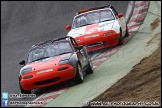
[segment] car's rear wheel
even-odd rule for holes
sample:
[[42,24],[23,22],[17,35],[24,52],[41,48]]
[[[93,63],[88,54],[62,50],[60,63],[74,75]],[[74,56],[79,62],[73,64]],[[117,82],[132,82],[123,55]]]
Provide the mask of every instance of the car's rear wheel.
[[77,71],[75,79],[74,79],[76,84],[82,83],[84,78],[83,70],[82,69],[80,65],[78,63],[77,70]]
[[94,73],[93,72],[93,66],[91,61],[89,57],[88,60],[89,60],[88,67],[85,73],[88,74]]
[[31,94],[31,90],[24,90],[21,85],[19,81],[19,84],[20,90],[22,94]]
[[123,41],[122,30],[120,28],[120,37],[118,45],[123,45]]

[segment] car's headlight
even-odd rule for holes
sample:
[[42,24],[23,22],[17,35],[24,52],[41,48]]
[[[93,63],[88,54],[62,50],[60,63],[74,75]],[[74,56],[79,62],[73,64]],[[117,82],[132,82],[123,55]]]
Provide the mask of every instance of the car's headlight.
[[28,73],[32,71],[32,67],[30,66],[26,66],[28,67],[24,67],[20,70],[20,74],[23,74],[21,75]]
[[59,65],[68,64],[68,62],[70,58],[71,55],[69,55],[64,57],[59,61],[58,65],[59,63]]
[[73,55],[68,59],[63,59],[59,61],[59,65],[68,64],[69,64],[73,67],[76,67],[77,65],[76,66],[77,62],[77,59],[78,61],[77,56],[78,55]]
[[68,61],[70,60],[67,59],[65,60],[63,60],[59,61],[59,65],[68,64],[69,64]]

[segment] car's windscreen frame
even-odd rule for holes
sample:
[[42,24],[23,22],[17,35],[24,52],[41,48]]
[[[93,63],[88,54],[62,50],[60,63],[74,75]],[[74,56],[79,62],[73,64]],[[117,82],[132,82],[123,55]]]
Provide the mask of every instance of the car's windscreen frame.
[[[34,51],[38,50],[42,50],[40,49],[44,50],[45,53],[44,53],[43,57],[47,58],[47,57],[51,58],[49,57],[54,57],[67,53],[74,52],[75,50],[71,42],[66,40],[62,41],[56,41],[52,43],[50,43],[43,45],[38,46],[32,49],[28,52],[27,61],[27,63],[31,63],[32,62],[36,60],[37,59],[34,60],[33,57]],[[56,53],[52,55],[48,55],[50,52],[50,48],[49,48],[50,46],[52,50],[52,46],[54,51],[55,48],[56,52],[55,50]],[[68,45],[69,43],[69,47]]]
[[[87,12],[79,14],[80,15],[75,16],[72,24],[72,29],[78,28],[84,26],[93,24],[102,22],[104,20],[101,20],[102,11],[103,12],[109,12],[110,15],[111,13],[110,17],[112,18],[107,19],[107,21],[110,20],[115,20],[116,18],[112,10],[108,8],[106,9],[101,9]],[[86,24],[78,24],[80,23],[79,20],[86,20]],[[98,16],[92,15],[90,14],[96,14],[97,15],[98,13]],[[97,20],[99,21],[94,21],[95,18],[99,19]]]

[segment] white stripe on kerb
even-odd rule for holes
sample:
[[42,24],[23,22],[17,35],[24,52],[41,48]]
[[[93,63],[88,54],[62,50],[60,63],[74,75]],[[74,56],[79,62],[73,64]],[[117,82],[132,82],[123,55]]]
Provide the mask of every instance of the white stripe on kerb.
[[135,11],[140,10],[147,8],[149,7],[146,5],[144,5],[137,8],[134,8]]

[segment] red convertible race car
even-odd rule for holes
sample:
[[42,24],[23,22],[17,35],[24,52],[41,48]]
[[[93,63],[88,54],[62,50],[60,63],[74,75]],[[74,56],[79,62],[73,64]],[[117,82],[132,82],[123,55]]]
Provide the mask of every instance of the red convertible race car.
[[78,46],[77,42],[71,37],[62,37],[64,38],[59,38],[55,40],[51,40],[36,44],[29,50],[28,56],[26,61],[22,60],[18,63],[21,65],[25,65],[20,69],[19,80],[19,84],[21,92],[21,93],[30,94],[32,89],[40,88],[60,83],[67,80],[72,79],[77,83],[82,83],[84,78],[84,75],[93,73],[92,64],[89,56],[88,55],[87,51],[85,46]]
[[76,40],[79,45],[84,45],[86,46],[88,51],[91,51],[101,49],[107,47],[118,45],[122,45],[123,43],[123,37],[129,35],[127,26],[125,18],[123,14],[121,13],[118,14],[117,12],[112,5],[107,5],[109,6],[97,7],[93,8],[89,8],[84,10],[79,11],[75,17],[74,18],[72,26],[68,25],[66,26],[66,30],[70,30],[67,35],[72,37]]

